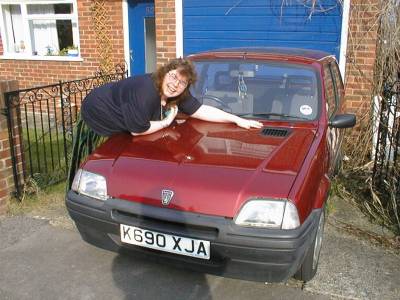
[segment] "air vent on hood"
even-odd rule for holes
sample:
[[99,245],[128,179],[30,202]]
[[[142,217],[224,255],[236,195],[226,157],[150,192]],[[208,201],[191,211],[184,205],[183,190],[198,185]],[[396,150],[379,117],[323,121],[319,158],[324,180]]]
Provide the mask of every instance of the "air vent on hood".
[[261,134],[265,136],[283,137],[285,137],[289,134],[289,130],[288,129],[274,128],[263,128]]

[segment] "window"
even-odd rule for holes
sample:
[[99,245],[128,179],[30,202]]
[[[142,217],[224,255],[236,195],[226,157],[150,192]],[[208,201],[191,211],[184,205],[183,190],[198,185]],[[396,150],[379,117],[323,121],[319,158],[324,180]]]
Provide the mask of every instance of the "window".
[[266,118],[281,120],[291,118],[295,120],[315,120],[320,112],[318,82],[315,70],[304,65],[281,62],[274,62],[255,60],[231,59],[233,60],[207,60],[194,62],[198,76],[197,84],[191,90],[192,94],[204,104],[214,106],[228,112],[240,115],[262,115]]
[[8,1],[0,0],[0,22],[1,33],[4,51],[4,56],[19,57],[23,57],[78,56],[78,50],[79,42],[75,0],[63,1]]
[[340,71],[336,62],[333,62],[329,65],[331,65],[332,74],[334,79],[335,87],[335,91],[337,98],[338,107],[341,107],[343,103],[344,90],[341,76]]
[[331,117],[336,111],[336,100],[335,89],[329,65],[324,65],[324,71],[325,91],[325,95],[327,104],[327,108],[328,118],[332,118]]

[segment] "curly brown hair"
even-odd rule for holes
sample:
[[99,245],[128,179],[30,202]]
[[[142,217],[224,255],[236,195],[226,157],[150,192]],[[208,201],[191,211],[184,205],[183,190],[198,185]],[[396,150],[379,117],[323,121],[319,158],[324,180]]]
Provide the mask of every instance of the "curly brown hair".
[[176,58],[171,60],[166,64],[158,68],[156,72],[152,74],[153,79],[156,87],[160,95],[162,95],[162,86],[164,78],[168,72],[172,70],[176,70],[179,74],[187,79],[188,84],[184,91],[178,96],[172,99],[169,99],[169,103],[174,102],[176,104],[187,96],[188,96],[190,86],[195,83],[197,79],[197,75],[194,67],[191,61],[183,58]]

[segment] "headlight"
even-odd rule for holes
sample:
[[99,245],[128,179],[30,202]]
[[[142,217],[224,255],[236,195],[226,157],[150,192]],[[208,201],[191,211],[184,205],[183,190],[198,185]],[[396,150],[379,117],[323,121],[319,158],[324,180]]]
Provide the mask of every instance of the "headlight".
[[105,178],[103,176],[93,173],[80,169],[79,169],[76,174],[73,181],[71,189],[81,194],[87,195],[87,196],[102,200],[107,200],[108,196],[107,195],[107,187]]
[[267,228],[286,229],[292,229],[297,228],[300,224],[297,210],[294,204],[286,200],[268,200],[261,199],[257,200],[250,200],[244,205],[235,219],[235,223],[240,226],[259,227]]

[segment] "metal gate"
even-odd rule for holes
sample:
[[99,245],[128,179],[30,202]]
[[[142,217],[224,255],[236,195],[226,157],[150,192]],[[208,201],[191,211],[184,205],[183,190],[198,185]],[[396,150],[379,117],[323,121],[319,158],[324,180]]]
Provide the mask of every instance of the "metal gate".
[[400,102],[400,80],[393,84],[387,85],[385,89],[379,105],[380,108],[378,120],[379,120],[379,125],[377,133],[376,144],[374,148],[374,164],[372,176],[373,180],[373,186],[379,197],[377,204],[379,215],[384,216],[389,218],[389,223],[395,224],[397,230],[400,230]]
[[375,156],[374,161],[373,177],[376,185],[380,186],[388,183],[392,183],[398,196],[400,192],[400,161],[399,157],[400,153],[400,100],[400,81],[398,81],[393,84],[387,84],[384,90],[383,96],[381,100],[380,106],[379,125],[377,135],[377,140],[374,151]]
[[81,104],[86,95],[95,87],[105,83],[122,79],[127,76],[127,71],[124,65],[116,65],[114,73],[106,74],[98,73],[93,77],[65,82],[61,81],[57,84],[19,90],[5,93],[6,108],[5,112],[7,117],[11,156],[16,193],[17,197],[21,194],[22,185],[29,180],[33,180],[41,186],[45,186],[62,181],[66,178],[72,145],[73,133],[73,128],[78,116]]

